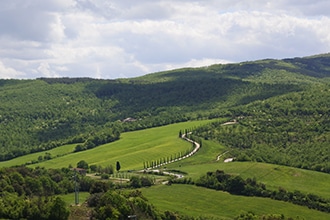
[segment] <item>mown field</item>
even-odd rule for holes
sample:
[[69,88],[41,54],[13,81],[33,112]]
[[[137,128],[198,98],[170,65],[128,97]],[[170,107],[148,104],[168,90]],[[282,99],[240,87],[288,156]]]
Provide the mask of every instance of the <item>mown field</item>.
[[63,156],[71,153],[74,151],[76,144],[68,144],[70,145],[65,145],[49,150],[41,152],[34,153],[22,156],[11,160],[5,161],[1,161],[0,163],[0,167],[8,167],[20,165],[25,165],[23,164],[29,163],[34,161],[37,162],[39,157],[41,156],[42,157],[46,156],[48,154],[52,156],[53,157],[63,157]]
[[[102,145],[90,150],[75,153],[71,153],[74,147],[73,145],[68,145],[59,147],[52,150],[48,151],[52,155],[64,155],[53,159],[30,165],[30,167],[34,167],[38,166],[48,168],[58,168],[67,167],[71,164],[74,168],[80,160],[85,160],[90,165],[94,164],[104,166],[110,165],[115,166],[117,160],[121,165],[121,170],[136,170],[143,169],[143,162],[146,161],[158,160],[165,157],[170,157],[181,152],[185,152],[193,146],[189,142],[184,141],[178,137],[180,130],[190,129],[203,124],[209,123],[211,120],[206,120],[202,121],[195,121],[180,123],[159,127],[144,130],[122,133],[120,140],[107,144]],[[33,160],[37,160],[40,155],[45,155],[45,152],[23,156],[9,161],[0,162],[0,166],[4,167],[24,164]]]
[[330,214],[325,213],[309,209],[305,207],[294,205],[290,203],[263,198],[231,195],[229,193],[207,189],[189,185],[173,185],[169,186],[163,185],[142,189],[143,194],[160,210],[170,210],[190,216],[203,216],[205,220],[214,217],[226,219],[232,219],[242,213],[250,211],[258,215],[273,214],[282,214],[286,217],[291,217],[295,218],[298,216],[302,219],[326,220],[330,218]]
[[238,175],[245,179],[255,177],[258,182],[264,183],[267,187],[269,189],[275,190],[281,187],[289,191],[298,190],[305,193],[312,193],[326,198],[330,198],[330,175],[324,173],[277,165],[253,162],[233,162],[229,163],[218,162],[210,163],[196,165],[176,166],[174,164],[168,168],[182,171],[188,173],[185,177],[190,178],[195,180],[209,171],[222,170],[229,174]]

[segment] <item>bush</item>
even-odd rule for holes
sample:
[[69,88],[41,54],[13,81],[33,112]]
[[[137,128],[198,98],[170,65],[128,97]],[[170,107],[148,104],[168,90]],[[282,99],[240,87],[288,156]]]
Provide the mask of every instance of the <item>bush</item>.
[[96,172],[97,170],[97,165],[93,164],[94,165],[90,165],[90,167],[89,167],[92,172]]
[[140,188],[142,186],[141,183],[141,179],[137,176],[132,176],[130,179],[130,183],[131,187],[136,188]]
[[153,185],[154,183],[152,179],[148,177],[142,176],[143,177],[136,176],[132,176],[130,179],[130,186],[134,188],[147,187]]
[[147,177],[141,177],[141,184],[143,187],[147,187],[153,185],[153,180],[151,178]]
[[83,160],[79,161],[77,164],[77,168],[79,168],[86,169],[87,171],[88,167],[89,167],[87,162]]
[[107,174],[102,174],[101,177],[101,179],[109,179],[109,175]]

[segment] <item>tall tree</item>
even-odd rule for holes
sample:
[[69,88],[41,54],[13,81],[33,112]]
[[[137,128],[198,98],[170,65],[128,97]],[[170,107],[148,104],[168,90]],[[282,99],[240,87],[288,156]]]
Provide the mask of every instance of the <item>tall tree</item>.
[[121,168],[120,163],[118,160],[116,163],[116,168],[117,172],[119,172]]
[[56,198],[52,205],[50,209],[50,211],[48,219],[60,220],[64,220],[68,219],[70,212],[67,208],[65,203],[61,198],[57,197]]

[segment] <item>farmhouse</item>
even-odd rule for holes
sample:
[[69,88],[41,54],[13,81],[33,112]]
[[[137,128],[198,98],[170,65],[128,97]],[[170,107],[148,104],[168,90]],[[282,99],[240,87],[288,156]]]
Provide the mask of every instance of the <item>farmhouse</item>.
[[132,122],[136,121],[136,119],[129,117],[121,121],[124,122]]

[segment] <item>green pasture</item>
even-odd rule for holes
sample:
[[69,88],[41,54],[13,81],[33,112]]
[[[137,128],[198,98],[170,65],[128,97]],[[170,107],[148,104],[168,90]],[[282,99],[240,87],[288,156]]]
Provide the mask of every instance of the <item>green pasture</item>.
[[196,179],[210,171],[223,170],[227,173],[240,176],[245,179],[255,177],[257,181],[265,184],[268,189],[276,190],[281,187],[289,191],[298,190],[302,192],[315,194],[325,198],[330,198],[330,175],[325,173],[289,167],[270,164],[253,162],[231,162],[229,163],[217,162],[209,163],[194,165],[179,165],[174,164],[168,168],[182,171],[188,173],[187,178]]
[[290,167],[271,164],[252,162],[233,162],[225,163],[222,161],[230,156],[230,152],[222,156],[220,160],[216,162],[216,156],[226,151],[226,148],[216,143],[209,141],[203,141],[203,147],[197,154],[190,158],[166,166],[167,169],[179,170],[187,173],[186,177],[189,178],[196,179],[210,171],[221,170],[234,175],[240,175],[243,179],[256,177],[257,181],[266,184],[267,188],[277,190],[280,186],[289,191],[298,190],[305,193],[313,193],[325,198],[330,198],[330,175],[325,173],[301,169]]
[[[229,149],[218,143],[212,142],[213,141],[202,140],[202,146],[198,152],[193,156],[179,162],[168,165],[168,167],[179,167],[189,165],[195,165],[216,162],[217,156],[222,153],[227,151]],[[227,157],[230,154],[226,154]]]
[[[74,205],[75,203],[75,193],[68,193],[70,194],[60,195],[58,196],[62,199],[64,200],[67,205]],[[85,202],[88,198],[90,195],[90,193],[86,192],[79,192],[78,196],[79,200],[79,204],[81,204]]]
[[[119,161],[121,165],[121,170],[132,170],[143,169],[143,162],[146,161],[158,160],[166,157],[170,157],[185,151],[191,149],[192,145],[178,137],[180,130],[190,129],[212,121],[208,120],[205,120],[203,121],[195,121],[179,123],[175,124],[138,131],[123,133],[118,141],[102,145],[90,150],[74,153],[67,154],[53,159],[30,165],[30,167],[34,167],[38,166],[48,168],[58,168],[67,167],[70,165],[75,166],[81,160],[85,160],[90,165],[94,164],[103,166],[112,165],[115,167],[116,161]],[[32,159],[36,159],[39,155],[36,155],[23,161],[23,157],[17,158],[11,161],[10,165],[24,164]],[[9,166],[5,163],[0,163],[0,166]],[[59,147],[60,150],[63,147]]]
[[169,210],[191,216],[202,216],[206,219],[215,218],[232,219],[241,213],[251,211],[258,215],[269,214],[282,214],[287,217],[291,217],[295,218],[298,216],[302,219],[310,219],[325,220],[330,219],[330,214],[325,213],[289,203],[266,198],[250,197],[231,195],[225,192],[208,189],[191,185],[179,185],[175,184],[170,186],[164,185],[160,185],[142,189],[143,195],[161,211]]
[[30,163],[33,161],[38,161],[38,157],[41,156],[43,156],[42,157],[46,155],[46,153],[50,153],[50,154],[53,158],[56,157],[61,157],[68,154],[72,153],[75,148],[76,144],[68,144],[70,145],[65,145],[49,150],[41,152],[34,153],[22,156],[8,161],[4,161],[0,162],[0,167],[8,167],[26,164],[26,163]]

